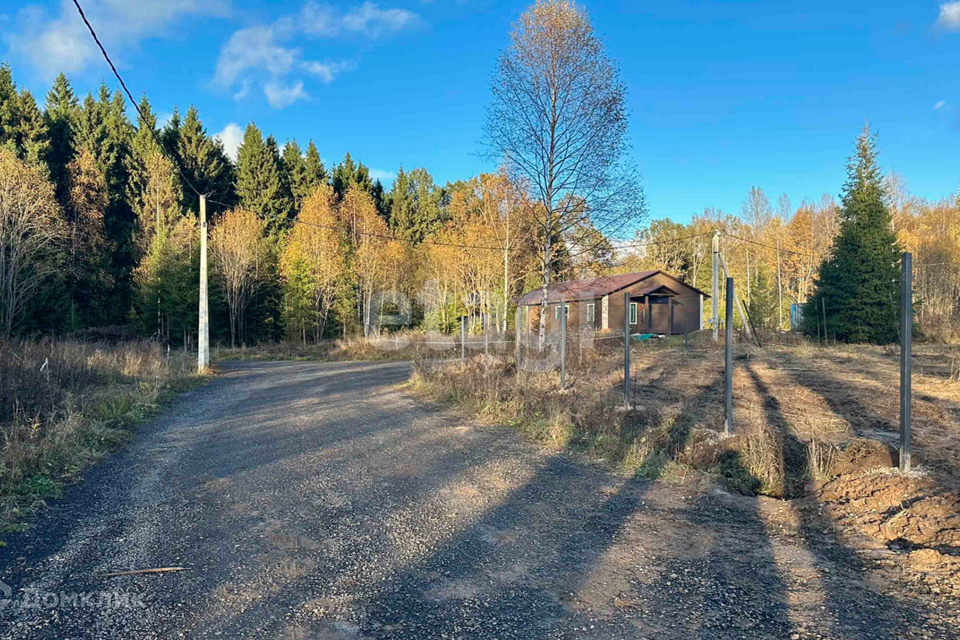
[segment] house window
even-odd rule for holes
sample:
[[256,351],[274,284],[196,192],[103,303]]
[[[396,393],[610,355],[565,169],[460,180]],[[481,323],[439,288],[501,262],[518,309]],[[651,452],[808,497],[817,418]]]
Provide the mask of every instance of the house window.
[[638,303],[632,302],[630,304],[630,324],[633,325],[637,324]]
[[588,323],[595,323],[595,304],[591,303],[586,305],[586,313],[587,319],[586,317]]
[[[560,320],[560,311],[561,305],[555,305],[554,310],[554,314],[555,320]],[[567,317],[569,317],[569,306],[565,306],[564,309],[565,309],[564,314]]]

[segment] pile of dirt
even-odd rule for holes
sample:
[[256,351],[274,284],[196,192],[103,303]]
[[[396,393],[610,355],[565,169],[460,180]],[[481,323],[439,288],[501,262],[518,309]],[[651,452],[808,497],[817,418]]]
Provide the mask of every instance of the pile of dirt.
[[925,575],[929,582],[937,584],[960,596],[960,494],[954,488],[946,488],[938,478],[916,474],[902,475],[892,470],[842,475],[824,484],[814,494],[839,523],[850,526],[902,555],[908,568]]
[[[860,473],[877,469],[891,469],[899,466],[899,454],[897,450],[886,444],[876,440],[866,439],[857,439],[849,442],[844,446],[834,447],[835,455],[827,471],[833,476],[839,476]],[[920,460],[915,460],[916,464]]]

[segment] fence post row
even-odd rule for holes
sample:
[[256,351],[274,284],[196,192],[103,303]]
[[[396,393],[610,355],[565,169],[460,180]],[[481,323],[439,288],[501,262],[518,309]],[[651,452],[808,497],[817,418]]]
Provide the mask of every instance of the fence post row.
[[565,300],[562,300],[560,306],[560,358],[561,362],[560,379],[560,387],[561,391],[565,389],[565,377],[566,345],[566,329],[567,325],[566,318],[566,311],[567,309]]
[[913,319],[912,306],[912,254],[907,252],[902,255],[901,298],[901,325],[900,329],[901,341],[900,398],[900,471],[907,474],[911,468],[912,440],[911,410],[912,394],[912,323]]
[[732,354],[733,328],[734,285],[733,278],[729,277],[726,280],[726,287],[725,332],[726,336],[725,353],[725,408],[724,435],[731,435],[733,423],[732,380],[733,358]]
[[629,410],[631,401],[630,376],[630,295],[627,291],[624,295],[624,399],[625,409]]

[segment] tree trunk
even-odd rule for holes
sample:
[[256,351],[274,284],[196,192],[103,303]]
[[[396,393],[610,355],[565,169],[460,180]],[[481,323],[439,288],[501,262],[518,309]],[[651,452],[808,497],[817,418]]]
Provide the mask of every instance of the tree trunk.
[[550,261],[552,248],[551,225],[550,223],[552,215],[548,212],[547,217],[546,234],[544,248],[543,273],[542,272],[543,282],[541,298],[541,311],[539,321],[539,329],[538,344],[539,350],[543,350],[545,342],[546,328],[546,322],[548,306],[548,290],[550,282]]

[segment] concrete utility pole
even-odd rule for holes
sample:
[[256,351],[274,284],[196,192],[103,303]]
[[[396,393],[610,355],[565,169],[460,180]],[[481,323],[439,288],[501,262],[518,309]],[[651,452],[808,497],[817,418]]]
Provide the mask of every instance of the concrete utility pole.
[[209,367],[209,335],[207,269],[207,233],[206,200],[204,195],[200,195],[200,275],[198,345],[198,370],[202,372]]
[[713,329],[713,338],[716,342],[719,338],[719,284],[718,280],[719,262],[719,243],[720,235],[719,231],[715,231],[712,241],[712,314],[710,322]]
[[[742,302],[738,296],[735,293],[733,299],[735,309],[740,317],[741,321],[744,326],[744,331],[748,337],[752,338],[751,325]],[[728,281],[732,281],[730,274],[722,254],[718,254],[720,258],[721,265]],[[733,318],[729,314],[728,317]]]

